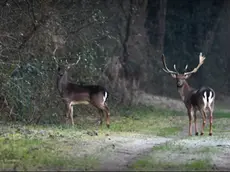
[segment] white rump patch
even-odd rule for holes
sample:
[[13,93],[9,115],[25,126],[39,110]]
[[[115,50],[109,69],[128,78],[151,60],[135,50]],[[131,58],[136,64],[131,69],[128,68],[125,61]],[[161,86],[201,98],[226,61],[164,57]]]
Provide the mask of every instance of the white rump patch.
[[208,99],[207,96],[207,92],[205,91],[203,96],[204,108],[205,110],[207,107],[211,109],[211,103],[213,102],[214,98],[214,96],[212,91],[210,91]]
[[107,92],[105,90],[105,93],[103,97],[103,102],[104,104],[107,98]]
[[[211,107],[211,103],[213,102],[214,98],[214,96],[212,91],[210,91],[210,94],[208,98],[209,107]],[[212,98],[212,96],[213,96],[213,97]]]
[[205,91],[203,96],[204,108],[205,109],[207,105],[207,92]]

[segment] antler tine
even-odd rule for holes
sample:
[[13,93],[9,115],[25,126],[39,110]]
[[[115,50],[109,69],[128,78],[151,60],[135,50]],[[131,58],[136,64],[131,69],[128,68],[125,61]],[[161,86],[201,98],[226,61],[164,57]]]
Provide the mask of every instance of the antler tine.
[[195,73],[196,73],[201,66],[204,62],[205,58],[202,54],[203,53],[200,53],[199,58],[199,63],[197,67],[195,67],[192,71],[184,73],[184,75]]
[[55,56],[53,56],[53,57],[54,60],[57,66],[58,62]]
[[167,73],[174,74],[178,74],[178,72],[176,71],[172,71],[168,69],[166,63],[164,54],[162,54],[162,61],[164,68],[161,68]]
[[58,67],[59,64],[57,58],[56,57],[56,53],[57,47],[55,47],[54,51],[52,53],[52,58],[54,59],[56,67]]
[[179,73],[176,67],[176,64],[174,64],[174,70],[178,73]]
[[69,68],[71,67],[78,64],[81,58],[80,56],[78,60],[77,61],[77,62],[70,64],[67,66],[67,69],[71,69]]
[[184,69],[184,71],[186,71],[188,67],[188,64],[187,64]]
[[77,65],[81,59],[81,58],[80,56],[76,63]]

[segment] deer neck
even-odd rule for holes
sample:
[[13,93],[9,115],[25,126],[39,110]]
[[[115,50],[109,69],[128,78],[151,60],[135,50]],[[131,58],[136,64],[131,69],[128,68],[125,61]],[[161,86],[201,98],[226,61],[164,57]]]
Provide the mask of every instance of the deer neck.
[[67,86],[68,82],[68,74],[66,70],[62,76],[57,78],[57,86],[60,93],[63,93],[64,88]]
[[185,81],[183,85],[180,87],[178,87],[178,91],[182,100],[185,101],[185,97],[188,96],[192,89],[192,87],[190,87],[188,83]]

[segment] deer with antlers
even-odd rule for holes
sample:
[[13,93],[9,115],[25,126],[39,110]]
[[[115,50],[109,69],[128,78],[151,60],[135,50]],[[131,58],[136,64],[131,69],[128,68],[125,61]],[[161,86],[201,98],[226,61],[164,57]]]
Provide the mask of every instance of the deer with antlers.
[[192,134],[192,119],[194,116],[195,134],[196,135],[198,135],[197,124],[196,125],[197,117],[196,112],[198,111],[200,112],[202,116],[203,122],[200,135],[204,135],[204,129],[206,122],[207,112],[209,112],[209,123],[210,121],[209,134],[211,137],[212,133],[212,129],[213,115],[214,107],[215,93],[213,89],[209,87],[204,87],[204,86],[198,89],[193,88],[187,83],[186,79],[188,79],[194,72],[195,74],[204,62],[205,58],[200,52],[199,59],[199,65],[192,70],[193,71],[187,72],[188,65],[185,66],[183,74],[180,74],[177,69],[175,63],[174,66],[174,71],[168,69],[168,68],[166,64],[164,53],[162,56],[162,60],[164,68],[163,69],[165,72],[171,74],[171,75],[175,80],[176,78],[177,89],[179,93],[181,98],[184,103],[187,110],[188,115],[189,119],[189,136],[193,135]]
[[68,80],[68,70],[69,70],[71,66],[78,64],[79,60],[80,62],[80,57],[77,62],[70,65],[67,65],[67,67],[65,67],[64,72],[61,72],[61,68],[59,67],[58,66],[57,83],[57,87],[60,94],[65,104],[66,110],[66,116],[67,120],[70,117],[72,125],[74,125],[73,112],[73,105],[82,104],[90,104],[97,108],[99,110],[100,116],[100,124],[102,124],[102,119],[104,111],[106,114],[106,124],[109,129],[110,123],[110,112],[108,107],[106,103],[106,100],[108,96],[108,91],[103,87],[99,85],[85,85],[73,83]]

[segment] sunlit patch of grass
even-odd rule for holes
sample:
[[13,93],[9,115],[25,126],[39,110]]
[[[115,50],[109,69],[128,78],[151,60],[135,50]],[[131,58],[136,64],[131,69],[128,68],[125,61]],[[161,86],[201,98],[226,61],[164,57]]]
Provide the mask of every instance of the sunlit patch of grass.
[[230,132],[230,112],[224,112],[220,110],[216,111],[215,111],[213,115],[213,131],[214,135],[215,133],[222,134],[224,132]]
[[1,147],[0,148],[0,155],[1,159],[0,164],[0,170],[41,170],[48,169],[52,170],[71,169],[82,170],[89,169],[93,169],[97,163],[96,159],[90,157],[76,158],[66,156],[60,152],[60,148],[54,145],[44,141],[37,139],[12,139],[5,137],[1,137],[0,140]]
[[110,131],[117,132],[136,132],[146,134],[152,134],[156,135],[163,136],[171,135],[181,130],[183,122],[179,120],[176,120],[176,118],[172,119],[162,117],[161,114],[157,113],[151,115],[159,115],[158,117],[154,118],[150,116],[145,115],[147,116],[137,118],[132,116],[128,117],[120,117],[120,119],[115,121],[111,124],[111,128]]
[[217,111],[215,111],[213,115],[215,118],[230,118],[230,112],[226,112],[219,110]]
[[[80,149],[78,144],[91,137],[79,131],[74,128],[64,128],[61,126],[50,126],[32,125],[28,126],[22,125],[16,124],[18,125],[6,125],[8,126],[1,125],[0,127],[4,132],[0,132],[0,145],[1,143],[0,152],[0,170],[14,170],[12,169],[21,170],[76,170],[87,170],[93,169],[97,166],[98,162],[97,158],[94,156],[69,156],[73,152],[72,148]],[[80,140],[79,143],[76,144],[76,140]],[[79,150],[73,150],[77,152]]]
[[[146,134],[152,134],[160,136],[167,136],[172,135],[176,133],[181,130],[182,130],[182,126],[184,125],[184,121],[183,119],[187,116],[182,116],[181,113],[159,109],[153,107],[137,106],[139,107],[124,108],[119,110],[119,116],[117,116],[111,119],[111,127],[109,131],[114,132],[134,132]],[[108,130],[104,125],[101,129],[106,130]]]
[[173,142],[169,142],[158,146],[154,146],[151,153],[137,160],[130,165],[129,169],[132,170],[145,171],[154,170],[184,170],[211,170],[212,168],[210,157],[210,154],[215,152],[217,151],[216,149],[208,148],[209,147],[193,148],[189,149],[181,145],[174,145]]
[[205,159],[203,160],[195,160],[185,165],[185,170],[203,170],[207,171],[212,170],[212,166],[209,159]]
[[179,127],[175,126],[173,127],[167,127],[163,128],[160,130],[159,131],[157,134],[159,136],[168,136],[173,135],[177,133],[182,130],[182,127]]
[[198,170],[207,171],[212,170],[212,166],[209,159],[199,160],[190,160],[186,163],[174,162],[166,162],[162,159],[160,160],[156,158],[157,159],[150,159],[146,158],[144,159],[138,160],[138,161],[131,165],[129,169],[131,170],[144,171],[163,171],[168,170],[172,171],[174,170],[178,171]]
[[[212,170],[213,165],[212,164],[212,158],[223,150],[216,146],[210,143],[215,143],[215,140],[219,138],[218,136],[213,137],[207,136],[208,137],[202,136],[204,137],[188,137],[184,139],[169,141],[163,144],[159,145],[153,147],[151,152],[146,155],[141,157],[130,165],[130,170],[137,170],[144,171],[155,170],[181,170],[185,171],[189,170],[198,170],[207,171]],[[208,143],[205,142],[208,141]]]
[[[101,127],[96,123],[100,116],[95,113],[89,121],[90,117],[80,116],[75,116],[75,126],[73,127],[70,125],[62,125],[58,126],[58,129],[74,131],[79,132],[86,130],[97,130],[101,133],[110,132],[135,132],[145,134],[152,134],[160,136],[167,136],[176,134],[178,131],[182,130],[182,125],[183,127],[185,121],[187,121],[186,115],[183,113],[175,111],[171,111],[157,108],[149,106],[143,106],[122,107],[117,108],[116,112],[111,113],[111,125],[109,130],[105,124],[105,119]],[[50,128],[57,128],[57,126],[46,125],[42,125],[41,128],[47,127]],[[112,114],[116,114],[115,116]]]

